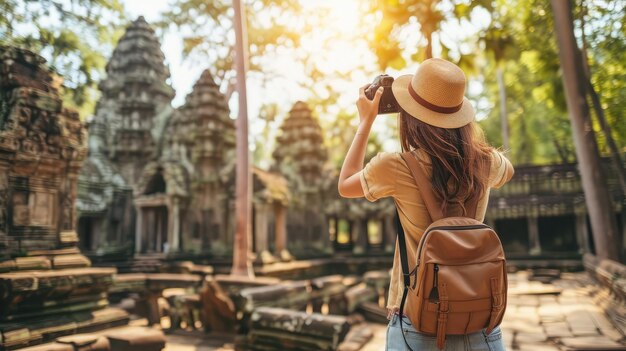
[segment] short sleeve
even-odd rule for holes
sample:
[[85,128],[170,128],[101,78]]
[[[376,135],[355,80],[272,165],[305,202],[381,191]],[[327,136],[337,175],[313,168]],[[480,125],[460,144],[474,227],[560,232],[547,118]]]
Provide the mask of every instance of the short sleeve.
[[381,152],[371,159],[361,172],[360,177],[361,185],[366,198],[370,201],[375,201],[382,198],[394,195],[396,190],[397,173],[397,169],[400,157],[398,153],[391,153]]
[[500,151],[494,150],[493,155],[490,174],[489,181],[490,187],[497,188],[501,187],[511,179],[514,173],[514,169],[511,163]]

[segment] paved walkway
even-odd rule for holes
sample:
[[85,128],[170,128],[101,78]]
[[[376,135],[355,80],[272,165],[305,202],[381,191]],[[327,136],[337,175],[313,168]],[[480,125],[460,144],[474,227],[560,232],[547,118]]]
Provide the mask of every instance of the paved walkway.
[[[504,340],[508,350],[550,351],[557,350],[626,350],[624,331],[617,328],[605,315],[600,307],[608,301],[608,296],[591,281],[586,273],[564,273],[560,279],[548,284],[528,280],[528,274],[524,272],[509,274],[509,295],[506,315],[502,325]],[[193,337],[182,335],[169,335],[166,351],[218,351],[233,350],[232,340],[209,335]],[[386,330],[386,326],[379,324],[369,324],[374,336],[361,351],[377,351],[384,350]],[[616,314],[626,320],[626,305],[611,308],[618,308]]]
[[561,278],[548,285],[528,280],[526,271],[509,275],[509,295],[507,309],[502,326],[504,334],[504,339],[509,349],[541,351],[578,349],[593,350],[626,350],[626,345],[623,330],[619,330],[605,314],[601,306],[609,300],[609,296],[592,281],[586,273],[563,274]]

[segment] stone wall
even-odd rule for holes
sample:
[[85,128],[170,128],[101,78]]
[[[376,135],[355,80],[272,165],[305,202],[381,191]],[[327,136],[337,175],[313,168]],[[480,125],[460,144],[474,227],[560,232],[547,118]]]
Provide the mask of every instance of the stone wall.
[[8,350],[52,340],[59,336],[126,324],[129,316],[123,310],[108,308],[107,289],[112,284],[115,268],[90,268],[91,263],[77,248],[76,224],[77,220],[75,208],[78,173],[86,155],[87,145],[86,130],[76,111],[64,107],[60,93],[60,79],[51,72],[41,57],[26,50],[0,46],[0,207],[0,350]]
[[1,47],[0,52],[0,90],[2,105],[0,120],[0,204],[2,208],[0,214],[0,251],[4,254],[27,253],[33,250],[51,250],[75,245],[77,241],[75,204],[78,172],[85,157],[87,136],[86,131],[76,111],[64,107],[59,92],[59,81],[48,70],[42,58],[28,51]]

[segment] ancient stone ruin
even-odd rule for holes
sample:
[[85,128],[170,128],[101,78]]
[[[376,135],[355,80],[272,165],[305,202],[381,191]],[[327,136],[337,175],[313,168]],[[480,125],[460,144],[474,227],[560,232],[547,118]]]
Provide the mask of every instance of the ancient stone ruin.
[[107,153],[106,125],[101,118],[95,118],[88,124],[89,134],[89,146],[88,155],[78,176],[78,193],[77,206],[79,213],[77,228],[79,236],[79,246],[84,252],[89,253],[94,257],[105,258],[109,255],[118,252],[126,252],[129,256],[135,249],[127,239],[128,234],[134,231],[132,196],[132,189],[121,175],[114,164],[109,159]]
[[323,195],[327,190],[328,169],[326,168],[327,152],[323,144],[322,131],[318,121],[314,118],[311,109],[303,102],[299,101],[294,104],[286,118],[281,125],[273,156],[275,163],[273,169],[287,178],[290,190],[294,199],[287,214],[287,233],[297,233],[299,240],[289,248],[298,257],[314,256],[330,252],[331,247],[328,237],[327,223],[323,214],[324,199]]
[[[64,335],[89,332],[127,324],[129,317],[124,310],[108,307],[107,291],[113,282],[115,268],[92,268],[90,260],[81,254],[77,246],[76,221],[76,204],[78,172],[86,156],[87,146],[86,130],[76,111],[64,107],[60,93],[61,80],[50,71],[41,57],[28,51],[7,47],[0,47],[0,283],[0,350],[8,350],[49,341]],[[109,339],[102,339],[102,346],[93,350],[108,350]],[[92,337],[95,343],[99,337]]]
[[154,31],[143,18],[139,17],[129,27],[118,43],[106,68],[106,77],[99,85],[102,97],[98,103],[95,119],[101,119],[107,128],[107,151],[110,159],[130,186],[135,187],[146,164],[158,154],[159,139],[168,118],[172,111],[171,101],[175,93],[167,81],[170,76],[169,70],[164,63],[164,57]]
[[[0,351],[54,341],[25,350],[157,351],[164,347],[164,335],[154,329],[108,329],[126,325],[131,314],[171,332],[210,338],[199,331],[231,336],[237,348],[254,350],[319,349],[359,350],[373,335],[363,321],[387,324],[385,307],[395,235],[393,201],[342,200],[337,193],[337,171],[329,166],[321,127],[309,105],[296,101],[281,125],[271,170],[252,168],[253,195],[252,246],[256,279],[225,275],[229,268],[234,229],[235,125],[226,100],[208,69],[203,72],[180,108],[170,107],[174,92],[167,82],[169,74],[159,42],[142,16],[128,26],[107,67],[95,116],[88,118],[89,138],[76,112],[62,106],[60,79],[51,73],[41,57],[25,50],[0,47]],[[580,253],[589,251],[589,231],[576,164],[518,168],[511,184],[492,193],[486,222],[509,236],[502,238],[510,258],[557,255],[557,263],[568,268],[581,266]],[[619,321],[624,312],[624,266],[586,255],[584,263],[612,291],[599,294],[598,303]],[[520,290],[530,287],[530,297],[519,295],[511,310],[521,313],[542,303],[556,303],[556,298],[535,297],[542,281],[551,281],[561,272],[545,269],[510,280]],[[598,328],[580,328],[582,322],[568,320],[567,332],[616,334],[613,346],[619,347],[622,334],[608,322]],[[540,327],[536,318],[530,326],[517,322],[515,340],[523,340],[523,330]],[[551,320],[554,306],[542,312],[541,320]],[[546,338],[562,338],[546,327]],[[92,268],[92,262],[99,266],[117,266],[122,274],[111,268]],[[577,300],[579,295],[562,296],[559,301]],[[616,212],[621,210],[620,198],[615,190]],[[608,181],[616,185],[613,174]]]
[[[234,121],[230,118],[227,103],[207,69],[201,76],[186,99],[185,104],[168,117],[164,131],[159,137],[161,150],[158,158],[148,164],[142,171],[138,185],[135,200],[138,216],[136,240],[145,240],[136,244],[136,252],[154,251],[159,252],[205,252],[217,242],[226,243],[230,242],[229,238],[225,235],[230,229],[234,190],[234,164],[235,130]],[[163,211],[169,215],[170,230],[163,228],[164,233],[160,233],[158,228],[146,228],[147,224],[155,221],[149,220],[149,216],[159,217],[156,207],[158,194],[163,194],[167,199],[163,204]],[[167,249],[145,247],[152,242],[167,242]]]
[[[170,104],[174,93],[167,81],[169,74],[157,39],[149,25],[141,17],[130,24],[119,42],[107,67],[107,78],[99,85],[102,93],[95,115],[90,121],[89,155],[79,176],[79,231],[83,249],[98,262],[114,262],[122,269],[136,270],[138,263],[120,263],[138,257],[150,260],[153,268],[158,269],[160,259],[182,257],[228,257],[232,251],[232,234],[234,230],[235,124],[231,118],[227,102],[208,69],[204,71],[180,108],[172,109]],[[253,172],[255,228],[257,233],[254,244],[262,261],[273,262],[277,253],[286,252],[286,206],[290,200],[289,190],[282,175],[254,168]],[[143,271],[149,265],[141,264]]]

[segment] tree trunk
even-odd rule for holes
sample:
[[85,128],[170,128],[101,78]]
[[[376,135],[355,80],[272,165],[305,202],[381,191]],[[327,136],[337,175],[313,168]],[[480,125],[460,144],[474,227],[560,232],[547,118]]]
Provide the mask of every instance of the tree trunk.
[[584,17],[586,10],[584,0],[581,3],[583,9],[580,15],[582,38],[581,60],[582,59],[588,91],[599,124],[605,137],[607,145],[609,149],[613,166],[617,173],[621,188],[623,197],[626,197],[626,174],[619,150],[612,135],[610,126],[607,122],[601,104],[600,98],[595,89],[591,81],[591,73],[587,53],[587,45],[585,31],[585,17]]
[[429,59],[433,57],[432,54],[432,42],[433,38],[432,36],[432,32],[428,32],[426,35],[427,42],[426,53],[425,51],[426,59]]
[[248,137],[247,101],[246,84],[247,38],[245,22],[245,9],[242,5],[240,0],[234,0],[234,19],[236,39],[236,57],[237,87],[239,104],[238,109],[236,148],[236,226],[233,253],[233,263],[231,275],[253,277],[254,273],[249,255],[249,251],[251,224],[251,179],[249,158]]
[[586,85],[583,80],[584,74],[582,63],[574,37],[572,11],[570,1],[560,0],[551,0],[557,38],[565,92],[569,115],[571,121],[578,162],[582,180],[586,203],[591,222],[596,253],[601,258],[619,260],[618,234],[616,220],[610,195],[600,163],[598,148],[591,124],[586,96]]
[[611,133],[611,129],[605,117],[604,112],[601,106],[600,98],[592,84],[589,76],[586,77],[587,83],[588,91],[591,98],[595,113],[604,135],[609,149],[612,163],[617,173],[618,179],[619,180],[623,196],[626,196],[626,175],[621,157],[619,151],[619,150]]
[[501,124],[501,129],[503,146],[506,151],[510,149],[508,120],[506,104],[506,88],[504,80],[504,73],[502,67],[503,66],[498,62],[496,72],[499,91],[500,106]]

